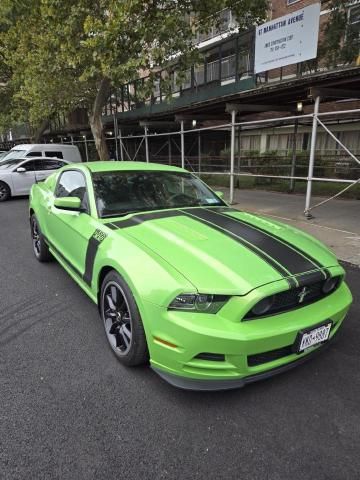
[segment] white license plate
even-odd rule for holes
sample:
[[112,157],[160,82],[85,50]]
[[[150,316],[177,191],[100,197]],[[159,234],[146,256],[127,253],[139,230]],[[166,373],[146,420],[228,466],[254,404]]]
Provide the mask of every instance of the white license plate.
[[330,321],[330,323],[324,324],[306,332],[302,333],[299,339],[298,348],[298,352],[302,352],[311,347],[321,343],[329,339],[330,332],[332,324]]

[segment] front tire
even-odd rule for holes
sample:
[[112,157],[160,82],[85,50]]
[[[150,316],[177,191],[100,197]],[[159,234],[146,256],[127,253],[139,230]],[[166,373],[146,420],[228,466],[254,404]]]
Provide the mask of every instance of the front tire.
[[145,334],[140,314],[133,295],[127,284],[117,272],[111,271],[106,276],[102,284],[100,298],[100,312],[108,341],[112,350],[120,362],[127,366],[135,366],[147,363],[149,356]]
[[11,192],[9,186],[4,182],[0,181],[0,202],[2,202],[8,200],[11,196]]
[[36,258],[39,262],[48,262],[52,260],[52,257],[47,244],[46,243],[44,237],[41,232],[36,216],[33,214],[30,219],[31,235],[32,239],[33,251]]

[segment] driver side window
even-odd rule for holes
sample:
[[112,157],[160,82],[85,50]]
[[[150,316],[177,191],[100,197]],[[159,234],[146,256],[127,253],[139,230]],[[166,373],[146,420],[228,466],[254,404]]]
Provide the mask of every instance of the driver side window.
[[19,166],[23,168],[28,172],[34,172],[36,170],[35,165],[35,161],[28,161],[24,163]]
[[20,167],[25,168],[26,172],[32,172],[41,170],[42,160],[36,159],[38,160],[30,160],[25,162],[20,165]]
[[55,192],[55,197],[77,197],[81,199],[81,207],[88,210],[88,201],[87,194],[85,177],[81,172],[73,170],[69,170],[62,173],[58,181],[57,186]]

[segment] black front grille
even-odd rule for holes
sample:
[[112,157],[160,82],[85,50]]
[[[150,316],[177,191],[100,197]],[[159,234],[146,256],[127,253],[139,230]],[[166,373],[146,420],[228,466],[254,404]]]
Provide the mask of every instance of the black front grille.
[[[324,294],[322,288],[326,280],[308,285],[305,287],[297,287],[274,295],[272,307],[262,316],[269,316],[286,311],[302,307],[320,300],[328,295],[333,293],[340,286],[341,280],[339,276],[336,288],[328,294]],[[251,310],[245,315],[244,320],[249,320],[261,318],[261,315],[255,315]],[[302,296],[303,291],[306,287],[306,295]]]
[[251,355],[247,357],[249,367],[257,366],[266,363],[288,356],[292,354],[293,350],[292,351],[293,345],[288,346],[284,347],[274,350],[257,354]]
[[[279,359],[287,357],[295,353],[296,349],[295,342],[294,344],[283,347],[273,350],[247,356],[247,362],[249,367],[253,367],[268,363]],[[324,343],[318,344],[316,350],[324,348],[331,342],[334,337],[332,337]],[[337,324],[334,322],[331,328],[331,332]],[[310,356],[310,353],[306,354]]]

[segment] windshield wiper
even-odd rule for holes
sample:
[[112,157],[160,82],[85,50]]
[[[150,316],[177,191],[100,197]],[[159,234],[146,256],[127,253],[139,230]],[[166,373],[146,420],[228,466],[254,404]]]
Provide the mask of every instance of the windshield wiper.
[[151,211],[155,211],[160,210],[177,208],[178,207],[166,206],[155,206],[157,207],[142,208],[140,209],[123,212],[120,213],[120,212],[112,214],[106,214],[101,216],[101,218],[107,218],[122,217],[130,214],[143,213]]
[[[125,216],[131,214],[139,213],[139,210],[135,210],[133,211],[129,211],[121,213],[107,214],[101,216],[101,218],[112,218]],[[140,211],[142,211],[141,209]]]

